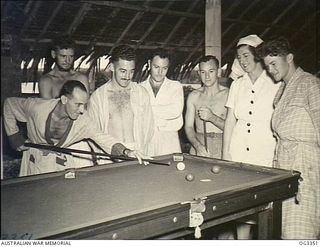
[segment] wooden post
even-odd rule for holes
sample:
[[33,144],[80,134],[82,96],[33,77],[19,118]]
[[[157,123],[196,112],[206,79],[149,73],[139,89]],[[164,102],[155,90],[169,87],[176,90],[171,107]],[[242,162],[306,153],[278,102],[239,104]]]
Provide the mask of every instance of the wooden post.
[[213,55],[217,57],[221,65],[221,0],[206,0],[206,9],[205,16],[206,20],[205,35],[205,51],[206,55]]

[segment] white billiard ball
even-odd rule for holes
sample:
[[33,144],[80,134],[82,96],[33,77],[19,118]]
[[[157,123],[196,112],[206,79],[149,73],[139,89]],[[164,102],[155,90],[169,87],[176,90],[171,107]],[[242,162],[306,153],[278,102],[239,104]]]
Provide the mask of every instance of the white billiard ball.
[[176,166],[176,168],[180,171],[181,171],[185,169],[185,164],[182,162],[178,162]]

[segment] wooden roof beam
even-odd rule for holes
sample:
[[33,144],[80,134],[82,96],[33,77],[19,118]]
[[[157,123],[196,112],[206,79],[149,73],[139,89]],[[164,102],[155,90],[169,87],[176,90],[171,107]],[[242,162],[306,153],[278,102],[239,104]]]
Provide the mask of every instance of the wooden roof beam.
[[[186,41],[188,41],[191,35],[193,35],[193,34],[201,23],[205,20],[203,19],[199,19],[196,24],[192,27],[190,32],[183,38],[179,44],[179,45],[183,45]],[[223,18],[229,15],[233,10],[233,9],[239,5],[240,1],[233,1],[231,6],[223,13],[222,14],[222,18]],[[230,19],[230,18],[226,21],[234,21],[234,19]],[[225,20],[224,18],[223,20]]]
[[[269,27],[270,25],[269,23],[261,22],[251,21],[235,19],[236,18],[229,18],[227,17],[222,19],[225,22],[229,22],[245,24],[256,26]],[[282,25],[278,25],[276,24],[272,26],[275,27],[282,29],[291,30],[293,31],[297,29],[295,28],[291,28],[287,26]],[[271,2],[270,0],[269,3]],[[256,19],[255,17],[254,19]]]
[[52,13],[44,27],[41,31],[37,38],[38,39],[40,39],[44,34],[47,30],[50,25],[60,10],[64,2],[65,1],[59,1],[58,5],[56,7]]
[[192,27],[189,33],[180,41],[179,45],[183,45],[184,44],[188,41],[189,41],[190,38],[197,29],[200,24],[204,22],[204,19],[199,19],[196,24]]
[[[246,26],[246,28],[242,29],[238,34],[236,37],[229,45],[226,49],[224,49],[222,56],[222,58],[228,53],[230,49],[234,47],[234,46],[238,41],[244,34],[244,33],[248,31],[249,27],[250,26]],[[252,21],[253,21],[260,17],[264,12],[268,11],[271,6],[273,5],[273,1],[268,0],[268,4],[265,8],[261,8],[259,12],[257,13],[255,17]]]
[[35,5],[32,10],[27,20],[24,24],[21,30],[20,35],[23,35],[25,31],[26,31],[30,24],[32,20],[36,18],[36,14],[42,2],[43,1],[36,1]]
[[236,6],[237,7],[240,3],[242,1],[233,1],[231,5],[226,11],[225,10],[223,14],[222,12],[222,16],[224,16],[222,17],[230,15]]
[[320,11],[316,11],[318,12],[313,13],[301,27],[298,28],[300,29],[296,29],[296,30],[290,38],[290,40],[293,40],[297,35],[301,33],[301,29],[302,30],[308,26],[309,24],[310,26],[310,24],[316,16],[316,15],[320,13]]
[[10,1],[1,1],[1,28],[3,25],[5,20],[8,7],[10,5]]
[[204,48],[204,44],[205,38],[203,35],[203,37],[196,47],[194,47],[194,48],[188,56],[184,61],[183,64],[185,64],[189,62],[189,61],[192,57],[199,49],[202,45]]
[[[193,35],[193,34],[201,23],[205,20],[203,19],[199,19],[196,24],[192,27],[191,31],[183,38],[179,44],[179,45],[183,45],[185,42],[189,40],[190,36]],[[224,16],[222,17],[227,16],[231,13],[233,9],[239,5],[240,1],[233,1],[231,6],[228,9],[228,10],[221,14]],[[234,19],[230,19],[230,18],[226,21],[234,21]]]
[[[226,22],[233,22],[237,23],[250,24],[260,26],[266,26],[266,28],[269,24],[268,23],[264,23],[251,21],[241,20],[233,18],[229,18],[227,17],[233,10],[233,9],[239,5],[241,1],[233,1],[231,6],[225,11],[222,14],[222,20]],[[281,28],[292,29],[293,31],[293,28],[290,28],[278,25],[274,25],[277,27]],[[247,7],[250,8],[250,7],[251,6]]]
[[[174,44],[163,48],[167,50],[172,50],[188,52],[193,51],[191,48],[187,47],[180,47],[179,44]],[[98,48],[98,46],[103,47],[113,47],[114,45],[114,43],[106,42],[96,42],[95,44]],[[159,47],[160,46],[154,45],[142,45],[138,48],[149,50],[150,49],[155,49]],[[79,45],[89,45],[90,43],[90,41],[80,40],[75,40],[75,43]],[[23,42],[28,43],[32,43],[36,41],[35,39],[25,38],[20,40]],[[37,42],[39,43],[51,43],[52,41],[52,39],[42,39]],[[204,49],[198,49],[199,51]]]
[[101,28],[97,34],[97,36],[99,36],[103,35],[103,34],[107,29],[109,25],[116,16],[120,10],[120,8],[115,8],[106,19],[105,23],[102,28]]
[[279,22],[283,16],[285,16],[288,12],[289,11],[296,5],[299,0],[294,0],[296,1],[292,1],[290,5],[273,21],[270,26],[266,28],[260,36],[262,38],[271,30],[272,26],[273,26]]
[[34,1],[35,0],[29,0],[25,6],[24,11],[24,13],[26,16],[29,12]]
[[131,28],[135,22],[141,18],[143,14],[142,12],[137,12],[133,18],[132,18],[130,22],[127,26],[123,31],[115,43],[115,47],[116,46],[121,42],[124,37],[128,32]]
[[236,21],[232,23],[232,24],[228,26],[228,28],[223,31],[222,36],[222,37],[228,33],[234,26],[237,22],[240,23],[237,21],[241,21],[241,18],[251,10],[259,1],[257,0],[253,1],[252,1],[250,5],[246,8],[236,20]]
[[[164,15],[165,14],[159,14],[152,24],[150,25],[148,29],[139,40],[137,46],[136,44],[136,48],[137,48],[143,43],[146,38],[152,31],[158,23],[160,20]],[[163,9],[167,11],[174,2],[175,1],[169,1]]]
[[67,33],[70,35],[74,32],[81,23],[86,14],[89,10],[91,5],[90,3],[84,3],[78,12],[72,23],[69,27]]
[[[137,12],[134,17],[133,17],[128,25],[123,31],[115,43],[113,47],[115,47],[121,42],[124,37],[128,32],[134,24],[137,21],[141,18],[144,13],[145,12]],[[147,7],[149,3],[149,0],[147,0],[143,5],[143,7]]]
[[[168,36],[165,40],[163,44],[161,45],[162,49],[170,40],[175,33],[177,29],[181,26],[181,24],[185,21],[186,17],[181,17],[175,26],[171,31]],[[198,0],[194,0],[187,10],[188,13],[190,13],[198,3],[200,1]]]
[[102,5],[110,7],[115,7],[120,8],[133,10],[143,12],[147,12],[156,13],[160,14],[177,16],[182,17],[199,18],[203,18],[204,16],[200,14],[189,13],[185,12],[169,10],[165,10],[161,8],[151,7],[144,7],[132,4],[125,3],[121,2],[111,1],[93,1],[83,0],[80,2],[86,2],[97,5]]

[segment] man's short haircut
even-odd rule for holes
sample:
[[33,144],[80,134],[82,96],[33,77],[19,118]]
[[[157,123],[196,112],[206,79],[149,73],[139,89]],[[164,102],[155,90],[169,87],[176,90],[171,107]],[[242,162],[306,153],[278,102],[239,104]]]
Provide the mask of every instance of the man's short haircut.
[[155,49],[152,53],[150,57],[150,59],[151,61],[154,57],[158,56],[162,59],[163,59],[167,58],[170,62],[171,57],[169,51],[166,50],[161,48],[156,48],[158,49]]
[[68,35],[61,35],[57,37],[53,40],[53,45],[52,49],[54,50],[63,49],[75,49],[75,47],[76,45],[74,40]]
[[68,80],[63,86],[61,89],[59,97],[64,96],[71,96],[75,88],[79,88],[81,90],[85,92],[87,92],[86,88],[85,88],[84,84],[77,80]]
[[131,47],[127,45],[120,45],[116,47],[115,47],[111,53],[110,62],[114,63],[113,62],[119,61],[119,59],[125,60],[128,61],[135,61],[136,57],[136,55],[135,50]]
[[209,62],[207,61],[213,60],[217,67],[218,69],[219,67],[219,61],[215,56],[211,55],[206,55],[202,57],[201,57],[199,61],[199,66],[200,64],[200,63],[205,62]]
[[292,52],[292,49],[289,42],[286,38],[282,37],[281,37],[274,39],[263,43],[257,47],[257,52],[258,56],[262,59],[267,56],[269,55],[272,56],[285,56]]

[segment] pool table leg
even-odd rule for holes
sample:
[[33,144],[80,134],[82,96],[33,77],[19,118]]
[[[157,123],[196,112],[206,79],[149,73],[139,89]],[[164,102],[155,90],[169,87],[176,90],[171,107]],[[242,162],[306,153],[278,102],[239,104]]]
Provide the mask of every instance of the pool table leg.
[[282,216],[282,201],[274,201],[270,208],[259,213],[258,214],[258,239],[262,240],[265,239],[272,239],[274,240],[281,239]]

